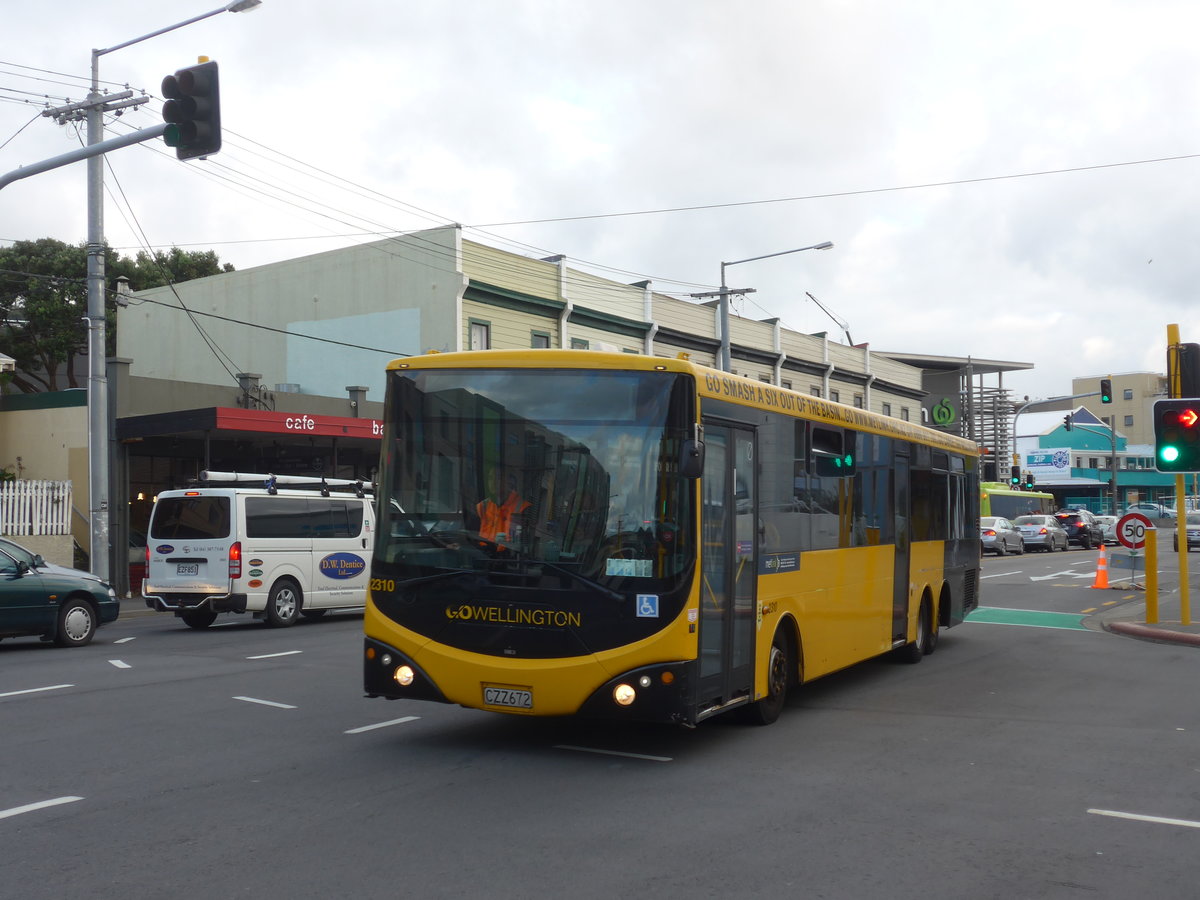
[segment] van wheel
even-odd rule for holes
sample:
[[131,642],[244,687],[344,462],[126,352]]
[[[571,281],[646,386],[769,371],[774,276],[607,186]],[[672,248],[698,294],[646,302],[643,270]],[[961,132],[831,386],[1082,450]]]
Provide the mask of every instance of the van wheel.
[[282,579],[274,584],[269,594],[266,610],[266,619],[269,626],[274,627],[287,627],[295,624],[299,616],[301,605],[301,596],[298,586],[293,582],[287,579]]
[[205,629],[215,621],[217,613],[211,609],[202,609],[193,611],[183,612],[180,617],[187,626],[194,629],[201,630]]

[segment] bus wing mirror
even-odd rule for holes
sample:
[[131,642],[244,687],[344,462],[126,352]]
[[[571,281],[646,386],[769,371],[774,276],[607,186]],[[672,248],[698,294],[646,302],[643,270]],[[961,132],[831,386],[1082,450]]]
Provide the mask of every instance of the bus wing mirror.
[[702,441],[690,439],[683,441],[681,453],[680,470],[684,478],[694,479],[701,476],[704,464],[705,446]]

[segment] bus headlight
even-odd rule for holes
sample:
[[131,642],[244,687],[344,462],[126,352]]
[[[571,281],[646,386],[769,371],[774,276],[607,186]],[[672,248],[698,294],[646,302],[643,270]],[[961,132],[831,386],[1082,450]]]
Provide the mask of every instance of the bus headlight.
[[636,692],[632,686],[623,683],[618,685],[614,688],[613,695],[614,700],[618,705],[626,707],[631,705],[636,698]]
[[415,677],[413,669],[407,665],[402,665],[397,667],[393,675],[395,681],[400,685],[404,687],[410,686],[413,682]]
[[652,683],[652,680],[649,675],[642,675],[639,679],[638,683],[641,688],[646,689],[650,687]]

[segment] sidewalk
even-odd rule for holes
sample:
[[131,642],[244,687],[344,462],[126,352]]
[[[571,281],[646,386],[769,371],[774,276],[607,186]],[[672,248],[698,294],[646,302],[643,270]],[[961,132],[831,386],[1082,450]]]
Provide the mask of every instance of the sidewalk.
[[[1160,592],[1158,598],[1158,623],[1146,624],[1146,600],[1143,592],[1138,590],[1138,596],[1088,617],[1099,625],[1103,630],[1116,634],[1150,641],[1200,647],[1200,602],[1193,593],[1190,609],[1190,625],[1181,624],[1180,598],[1178,589]],[[1129,586],[1120,587],[1114,585],[1110,590],[1131,593]],[[1097,589],[1096,594],[1103,594],[1103,590]]]

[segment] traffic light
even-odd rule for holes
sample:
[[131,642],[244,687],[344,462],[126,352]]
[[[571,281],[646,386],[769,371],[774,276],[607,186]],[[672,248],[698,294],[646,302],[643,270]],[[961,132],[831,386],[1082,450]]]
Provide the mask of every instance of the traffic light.
[[1102,404],[1108,404],[1112,403],[1112,381],[1108,378],[1104,378],[1100,380],[1100,399]]
[[1030,491],[1034,490],[1036,483],[1035,476],[1030,472],[1025,473],[1024,485],[1025,489]]
[[163,136],[165,144],[176,149],[177,158],[181,160],[212,155],[220,150],[222,141],[220,120],[218,67],[215,61],[205,61],[193,66],[181,69],[163,79],[162,92],[167,101],[163,105],[162,116],[168,126]]
[[1156,452],[1156,469],[1166,472],[1191,472],[1200,471],[1200,400],[1194,398],[1157,400],[1154,404],[1154,421]]
[[1022,483],[1021,470],[1014,466],[1011,473],[1010,481],[1012,485],[1019,487]]
[[1067,432],[1071,431],[1073,427],[1073,422],[1072,415],[1073,414],[1069,413],[1064,416],[1064,427]]

